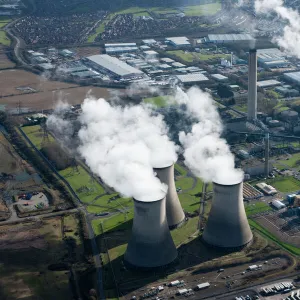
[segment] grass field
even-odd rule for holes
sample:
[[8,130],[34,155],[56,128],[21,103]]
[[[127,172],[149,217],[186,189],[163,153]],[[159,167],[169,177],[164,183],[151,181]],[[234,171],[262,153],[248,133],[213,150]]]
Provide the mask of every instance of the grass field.
[[296,191],[300,189],[300,181],[292,177],[283,177],[281,178],[277,178],[272,180],[268,180],[268,183],[276,188],[278,191],[283,192],[292,192]]
[[181,188],[183,191],[189,189],[191,189],[193,185],[193,179],[188,177],[186,178],[178,179],[176,182],[176,186],[177,188]]
[[185,168],[178,164],[175,164],[175,170],[179,172],[182,176],[186,176],[187,174],[187,170]]
[[154,105],[158,107],[162,107],[170,105],[170,97],[166,96],[157,96],[155,97],[146,98],[143,100],[146,104],[147,103]]
[[298,248],[289,244],[281,242],[272,234],[264,228],[254,221],[250,219],[249,222],[250,226],[254,228],[258,231],[263,235],[276,243],[287,250],[294,254],[299,255],[300,255],[300,248]]
[[247,216],[249,217],[255,214],[263,212],[272,210],[272,208],[267,204],[263,202],[257,202],[253,203],[245,204],[245,208]]
[[1,30],[0,31],[0,44],[4,45],[5,46],[10,46],[11,42],[7,35],[5,31]]
[[219,1],[215,3],[211,3],[200,5],[187,6],[183,8],[183,10],[186,16],[206,16],[216,14],[221,8],[221,4]]
[[99,24],[99,25],[96,29],[95,33],[90,36],[89,36],[87,41],[90,43],[94,42],[96,37],[100,34],[104,32],[105,30],[106,21],[103,21],[103,22]]
[[[297,154],[293,154],[288,160],[284,160],[278,161],[278,162],[293,168],[296,167],[300,166],[300,153],[295,153]],[[297,142],[294,144],[298,146],[298,143]]]
[[227,59],[229,58],[229,55],[225,54],[207,54],[192,52],[194,53],[188,52],[186,52],[182,50],[174,50],[166,52],[170,54],[173,55],[174,55],[180,58],[186,62],[193,62],[197,58],[201,60],[202,61],[206,61],[224,58]]
[[91,181],[91,178],[87,171],[81,166],[78,166],[78,170],[79,172],[74,171],[70,167],[66,169],[59,171],[60,175],[64,177],[76,192],[82,202],[86,203],[90,203],[93,200],[99,195],[105,193],[104,189],[103,188],[99,183],[95,181]]
[[[35,125],[33,126],[26,126],[22,127],[22,129],[24,132],[35,146],[36,146],[36,148],[40,150],[42,147],[43,133],[42,129],[40,125]],[[53,143],[54,139],[49,133],[49,141]]]
[[247,112],[247,105],[234,105],[233,108],[241,112]]

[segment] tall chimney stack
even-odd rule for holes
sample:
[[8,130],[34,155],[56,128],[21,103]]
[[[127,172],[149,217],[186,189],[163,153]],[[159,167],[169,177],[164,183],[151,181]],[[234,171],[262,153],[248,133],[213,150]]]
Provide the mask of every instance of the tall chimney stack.
[[247,119],[250,121],[256,120],[257,116],[257,53],[256,49],[250,49],[249,54],[249,59],[248,80],[248,102]]

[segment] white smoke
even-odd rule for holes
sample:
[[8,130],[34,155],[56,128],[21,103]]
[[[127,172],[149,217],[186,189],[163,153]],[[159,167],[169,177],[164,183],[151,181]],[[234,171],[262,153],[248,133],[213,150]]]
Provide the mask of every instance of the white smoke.
[[234,184],[243,181],[243,172],[239,169],[235,169],[234,158],[226,141],[221,137],[222,129],[222,123],[213,100],[209,94],[204,92],[197,88],[193,87],[185,93],[178,87],[175,98],[178,103],[186,105],[188,111],[193,117],[197,118],[198,122],[192,126],[192,129],[190,133],[180,132],[179,139],[184,149],[184,153],[185,163],[190,170],[197,176],[202,178],[206,182],[216,182],[222,184]]
[[300,58],[300,17],[299,13],[295,10],[288,8],[284,6],[284,2],[281,0],[255,0],[255,8],[256,12],[261,13],[266,13],[275,12],[284,20],[286,20],[288,24],[284,28],[283,35],[279,37],[275,37],[274,40],[280,46],[285,49],[286,52],[292,55],[294,55]]
[[98,99],[86,98],[82,106],[82,112],[80,119],[83,126],[78,133],[81,144],[79,151],[92,171],[99,176],[110,186],[114,188],[125,196],[134,198],[143,201],[150,201],[157,200],[165,196],[167,187],[160,182],[153,172],[153,167],[165,166],[172,163],[177,160],[176,148],[174,144],[168,139],[167,135],[168,131],[162,117],[152,115],[150,110],[140,105],[123,107],[119,106],[113,106],[103,99]]

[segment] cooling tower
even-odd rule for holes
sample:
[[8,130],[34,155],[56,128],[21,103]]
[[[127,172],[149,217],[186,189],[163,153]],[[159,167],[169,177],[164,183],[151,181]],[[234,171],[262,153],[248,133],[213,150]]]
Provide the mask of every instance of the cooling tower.
[[132,231],[132,236],[129,242],[124,258],[125,263],[130,266],[147,269],[161,267],[169,264],[177,258],[177,251],[171,236],[168,226],[166,215],[166,196],[164,193],[160,199],[155,199],[148,201],[138,200],[134,199],[134,215]]
[[236,184],[228,185],[213,183],[213,198],[212,205],[206,226],[203,233],[203,237],[204,241],[213,246],[231,248],[238,248],[247,244],[251,241],[253,236],[249,226],[244,207],[243,198],[243,183],[241,182]]
[[249,51],[248,82],[248,105],[247,116],[248,120],[256,120],[257,116],[257,53],[256,49],[252,49]]
[[166,197],[166,212],[168,224],[170,229],[176,228],[179,225],[185,220],[185,215],[184,213],[177,194],[176,189],[174,178],[174,164],[165,167],[159,168],[153,168],[161,182],[166,184],[168,187],[168,191]]

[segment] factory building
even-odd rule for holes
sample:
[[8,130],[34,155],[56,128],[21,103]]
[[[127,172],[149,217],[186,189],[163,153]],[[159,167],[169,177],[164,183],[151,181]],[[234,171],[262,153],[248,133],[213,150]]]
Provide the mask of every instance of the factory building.
[[257,87],[266,88],[280,85],[281,83],[279,81],[271,79],[272,80],[268,80],[258,81],[257,83]]
[[169,230],[166,214],[166,194],[162,192],[162,194],[153,199],[139,199],[141,200],[134,199],[134,214],[132,231],[132,235],[127,247],[127,249],[124,258],[125,263],[130,266],[140,268],[155,268],[165,266],[173,262],[177,257],[177,251]]
[[260,65],[269,69],[274,68],[284,67],[288,65],[290,63],[285,59],[284,55],[279,49],[275,48],[271,48],[267,49],[261,49],[257,50],[257,60]]
[[248,223],[243,201],[243,182],[239,182],[235,184],[226,185],[213,182],[213,198],[211,210],[202,236],[205,242],[213,246],[225,248],[239,248],[248,244],[252,240],[253,236]]
[[105,44],[105,49],[107,54],[118,54],[129,53],[138,51],[138,47],[137,47],[136,43],[116,43],[112,44]]
[[149,51],[145,51],[143,52],[145,57],[148,59],[156,59],[158,57],[158,53],[156,51],[152,50],[147,50]]
[[220,74],[212,74],[211,77],[217,81],[222,82],[229,80],[227,79],[229,78],[225,76]]
[[256,49],[251,49],[249,52],[249,58],[248,79],[248,93],[247,114],[247,119],[250,121],[256,120],[257,116],[257,53]]
[[190,74],[178,75],[175,76],[179,81],[180,82],[184,84],[191,84],[195,83],[204,82],[209,80],[206,76],[201,73],[194,73]]
[[169,37],[171,38],[166,38],[166,43],[171,45],[172,46],[177,48],[180,49],[190,48],[191,47],[191,43],[189,41],[187,37]]
[[300,85],[300,73],[299,71],[297,72],[285,73],[283,74],[285,79],[289,81],[297,84]]
[[295,89],[294,89],[290,86],[286,85],[288,86],[283,86],[277,87],[276,86],[275,91],[281,94],[285,97],[295,97],[299,96],[299,91]]
[[110,56],[106,54],[102,55],[95,55],[87,57],[84,61],[87,65],[99,72],[105,73],[111,77],[115,79],[120,79],[127,80],[135,78],[144,78],[144,73],[138,69],[135,68],[122,61],[115,57]]
[[174,164],[170,164],[170,165],[163,167],[158,168],[154,168],[154,172],[155,172],[160,181],[168,186],[168,191],[166,197],[166,211],[168,224],[170,229],[178,227],[185,220],[185,216],[177,194],[176,189],[174,178]]
[[273,195],[277,193],[277,191],[274,187],[263,182],[261,183],[256,184],[256,186],[266,194],[269,195]]
[[211,34],[206,38],[206,42],[216,43],[217,44],[230,43],[234,43],[249,42],[254,41],[254,38],[249,34]]
[[142,40],[143,44],[148,46],[153,45],[157,43],[157,41],[153,39],[144,39],[146,40]]

